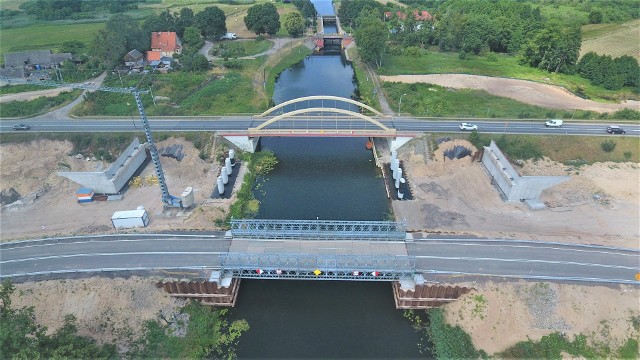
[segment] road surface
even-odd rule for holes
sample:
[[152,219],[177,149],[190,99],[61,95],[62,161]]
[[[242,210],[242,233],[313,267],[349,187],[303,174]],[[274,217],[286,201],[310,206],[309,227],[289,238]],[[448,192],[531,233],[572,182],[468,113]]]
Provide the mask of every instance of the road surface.
[[[409,242],[397,241],[389,242],[393,247],[406,246],[406,254],[417,257],[417,271],[427,274],[436,274],[490,276],[563,281],[580,281],[600,283],[623,283],[640,285],[633,277],[640,271],[640,251],[636,249],[626,249],[575,244],[547,243],[531,241],[471,239],[429,239],[419,238]],[[216,268],[220,266],[219,255],[228,252],[231,247],[232,240],[224,238],[224,233],[218,232],[205,235],[177,235],[161,234],[117,235],[65,238],[61,240],[42,240],[13,242],[0,244],[1,257],[0,266],[0,277],[31,276],[57,272],[57,277],[63,277],[76,271],[88,271],[138,269],[156,269],[181,267]],[[275,241],[283,253],[295,248],[313,246],[314,240],[240,240],[251,244],[242,244],[254,252],[268,248],[273,252]],[[325,254],[329,248],[342,255],[351,248],[363,247],[363,241],[336,240],[330,248],[323,242]]]

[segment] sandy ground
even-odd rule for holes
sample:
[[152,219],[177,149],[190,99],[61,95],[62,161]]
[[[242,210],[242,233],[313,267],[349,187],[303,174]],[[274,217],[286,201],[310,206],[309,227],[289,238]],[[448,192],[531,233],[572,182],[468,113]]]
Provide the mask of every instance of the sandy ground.
[[491,184],[487,175],[480,163],[471,161],[470,157],[443,161],[443,151],[457,145],[463,145],[476,151],[471,144],[461,139],[443,143],[435,152],[432,160],[425,163],[423,140],[416,139],[399,149],[399,158],[406,163],[406,174],[415,200],[392,203],[397,218],[406,218],[409,229],[416,231],[471,234],[484,237],[525,239],[595,244],[633,248],[639,248],[640,228],[640,165],[632,163],[599,163],[574,169],[549,160],[527,163],[520,169],[521,175],[571,175],[569,181],[544,191],[541,198],[548,206],[546,210],[530,211],[524,203],[505,203]]
[[510,98],[525,103],[548,108],[569,110],[574,109],[601,112],[613,112],[625,108],[640,110],[640,102],[629,100],[625,103],[619,104],[601,103],[583,99],[571,93],[562,87],[523,80],[463,74],[432,74],[430,75],[414,75],[380,76],[381,80],[387,82],[420,83],[428,83],[456,89],[467,88],[486,91],[493,95]]
[[79,334],[93,338],[101,343],[105,342],[112,343],[116,340],[120,351],[126,350],[127,342],[140,336],[145,321],[159,319],[159,311],[166,319],[171,320],[173,314],[177,313],[183,301],[172,298],[162,289],[156,288],[157,279],[133,277],[128,279],[118,278],[114,279],[94,278],[75,280],[54,280],[31,283],[16,284],[16,290],[12,299],[12,307],[34,306],[37,323],[47,326],[49,332],[53,332],[63,325],[64,315],[71,314],[76,315]]
[[[399,157],[404,161],[408,180],[416,200],[393,203],[396,215],[407,218],[410,229],[487,236],[602,244],[638,248],[640,172],[638,164],[597,164],[573,170],[549,160],[526,163],[519,171],[524,175],[547,175],[572,174],[571,180],[544,193],[543,200],[550,206],[547,210],[531,211],[521,204],[504,203],[480,166],[465,159],[442,162],[442,152],[455,144],[472,145],[461,140],[442,144],[432,156],[426,154],[425,139],[414,140],[399,150]],[[21,195],[40,194],[32,203],[3,209],[0,215],[2,239],[99,232],[111,232],[110,217],[115,210],[131,209],[141,204],[149,211],[151,222],[146,231],[187,228],[212,229],[215,220],[223,216],[231,201],[207,199],[213,188],[218,167],[199,158],[197,149],[183,139],[171,138],[158,143],[158,147],[181,143],[187,156],[181,162],[168,158],[161,158],[169,187],[176,194],[188,186],[194,186],[198,208],[181,213],[163,214],[158,185],[129,189],[121,202],[78,205],[74,198],[78,185],[54,174],[64,163],[74,170],[93,170],[106,164],[73,158],[71,143],[43,140],[21,145],[6,144],[0,145],[0,184],[2,189],[13,186]],[[601,287],[518,282],[502,284],[492,283],[470,284],[478,290],[446,308],[448,320],[469,332],[476,346],[490,353],[501,350],[528,336],[535,339],[554,331],[563,331],[567,334],[585,333],[595,340],[618,344],[632,332],[629,317],[638,315],[639,290],[626,287]],[[65,314],[72,313],[78,317],[80,333],[106,342],[118,338],[120,351],[126,350],[126,343],[139,334],[144,321],[158,318],[158,309],[169,318],[179,304],[154,287],[155,280],[135,277],[127,280],[95,278],[80,280],[51,281],[18,284],[15,306],[34,305],[37,319],[52,331],[59,327]],[[481,295],[487,302],[478,309],[476,295]],[[143,177],[153,173],[150,165],[143,171]]]
[[510,283],[487,283],[471,285],[477,290],[444,307],[447,323],[458,325],[470,334],[475,347],[484,350],[489,354],[501,351],[525,339],[539,340],[542,336],[555,332],[564,333],[570,341],[578,334],[586,335],[590,344],[606,344],[615,349],[620,347],[629,337],[640,338],[640,330],[634,329],[630,318],[640,316],[638,301],[640,297],[640,289],[628,286],[604,287],[522,282]]
[[0,103],[15,101],[27,101],[35,99],[39,97],[54,97],[58,95],[63,92],[68,92],[72,90],[68,88],[53,88],[55,89],[50,89],[35,91],[26,92],[22,93],[8,94],[0,96]]
[[[205,230],[213,230],[215,219],[223,216],[222,209],[227,208],[231,200],[208,199],[214,188],[216,177],[219,171],[219,165],[202,160],[191,143],[182,139],[170,138],[157,144],[157,148],[183,143],[186,156],[181,162],[167,157],[160,157],[169,189],[175,195],[179,195],[188,186],[194,187],[196,209],[164,212],[158,185],[148,185],[126,190],[123,201],[79,204],[75,201],[75,192],[81,186],[54,173],[67,165],[74,171],[94,171],[107,168],[110,164],[74,158],[71,143],[45,140],[35,141],[27,145],[7,144],[0,145],[0,189],[14,188],[24,197],[38,197],[18,206],[4,206],[0,215],[1,240],[33,238],[63,234],[79,234],[113,232],[110,218],[115,211],[136,209],[140,205],[144,206],[150,217],[150,225],[143,231],[173,230],[187,228]],[[153,166],[147,165],[141,175],[142,179],[154,174]]]

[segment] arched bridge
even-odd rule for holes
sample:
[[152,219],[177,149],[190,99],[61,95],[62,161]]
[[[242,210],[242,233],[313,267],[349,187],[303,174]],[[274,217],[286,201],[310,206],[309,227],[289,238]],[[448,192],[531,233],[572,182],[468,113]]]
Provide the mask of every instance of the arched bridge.
[[367,137],[388,138],[391,143],[390,147],[393,151],[414,136],[404,136],[399,139],[396,129],[384,123],[389,117],[368,105],[352,99],[334,96],[308,96],[289,100],[277,105],[258,115],[252,116],[256,126],[248,128],[246,134],[222,134],[229,140],[245,151],[254,152],[260,138],[265,136],[276,137]]
[[[333,96],[308,96],[290,100],[277,105],[254,117],[254,119],[263,119],[267,120],[257,126],[248,129],[249,136],[331,136],[392,137],[396,136],[396,130],[385,125],[380,120],[387,117],[368,105],[352,99]],[[339,105],[356,105],[361,111],[357,112]],[[284,112],[286,107],[295,109]],[[310,107],[311,102],[314,106]]]

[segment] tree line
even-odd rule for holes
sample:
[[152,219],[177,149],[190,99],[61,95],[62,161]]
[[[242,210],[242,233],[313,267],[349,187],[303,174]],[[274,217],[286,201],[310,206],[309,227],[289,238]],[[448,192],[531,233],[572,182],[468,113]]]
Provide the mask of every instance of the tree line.
[[111,13],[119,13],[138,8],[137,1],[127,0],[28,0],[20,4],[19,8],[27,14],[33,15],[40,20],[82,19],[87,18],[93,18],[96,11],[105,10]]
[[[640,17],[640,11],[637,6],[630,6],[630,2],[621,0],[582,2],[559,0],[538,0],[522,1],[500,0],[430,0],[418,2],[402,0],[417,7],[409,10],[399,8],[391,4],[383,5],[373,0],[343,0],[338,13],[342,23],[353,30],[361,57],[366,61],[375,63],[380,67],[384,53],[412,55],[419,55],[419,47],[436,46],[442,51],[457,51],[463,59],[467,54],[504,53],[517,56],[521,64],[551,72],[576,73],[608,89],[618,89],[624,86],[638,87],[639,78],[637,61],[629,55],[614,59],[589,53],[579,62],[579,54],[582,41],[581,26],[588,22],[599,22]],[[571,6],[589,14],[587,18],[568,19],[558,13],[543,15],[540,6]],[[433,18],[417,20],[414,11],[423,10],[428,6]]]

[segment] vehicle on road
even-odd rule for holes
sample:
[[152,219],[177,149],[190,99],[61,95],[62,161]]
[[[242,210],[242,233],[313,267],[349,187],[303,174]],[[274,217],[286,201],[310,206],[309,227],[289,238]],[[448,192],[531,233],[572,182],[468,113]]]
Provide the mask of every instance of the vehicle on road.
[[13,130],[16,131],[25,131],[30,129],[30,126],[25,124],[15,124],[17,125],[13,125]]
[[626,134],[625,130],[624,129],[619,127],[620,126],[608,126],[606,131],[610,134]]
[[552,119],[545,122],[545,126],[548,127],[561,127],[563,124],[563,120],[556,119]]
[[468,130],[471,131],[476,130],[476,132],[478,128],[477,125],[470,123],[461,123],[459,126],[460,130],[464,131]]
[[237,39],[237,35],[236,34],[231,32],[228,32],[226,33],[220,37],[220,40],[232,40]]

